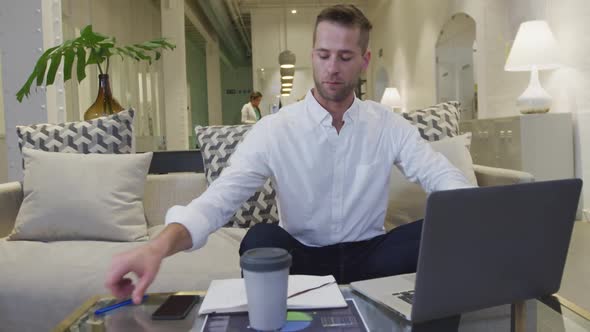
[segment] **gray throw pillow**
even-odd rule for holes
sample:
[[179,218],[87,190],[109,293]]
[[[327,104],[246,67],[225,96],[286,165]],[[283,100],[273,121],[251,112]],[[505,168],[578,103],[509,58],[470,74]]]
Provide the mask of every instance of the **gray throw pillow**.
[[459,135],[460,103],[456,101],[448,101],[432,106],[426,108],[403,113],[402,116],[418,128],[420,135],[425,139],[432,142],[440,140],[446,137],[453,137]]
[[[195,131],[203,159],[207,183],[210,184],[218,178],[222,171],[227,166],[231,155],[253,125],[235,125],[233,126],[210,126],[208,127],[196,126]],[[258,223],[265,223],[278,224],[278,213],[275,199],[276,195],[269,178],[264,185],[260,188],[245,202],[242,205],[235,214],[225,226],[245,228],[250,227]]]
[[23,190],[24,198],[17,217],[14,228],[8,240],[34,240],[39,241],[84,240],[130,241],[147,239],[147,227],[143,205],[144,185],[153,153],[133,154],[87,154],[47,152],[24,148],[23,153],[25,165]]
[[98,153],[134,153],[133,138],[133,121],[135,112],[132,108],[115,114],[86,121],[72,122],[57,124],[39,124],[27,126],[17,126],[17,132],[19,149],[28,148],[53,152]]

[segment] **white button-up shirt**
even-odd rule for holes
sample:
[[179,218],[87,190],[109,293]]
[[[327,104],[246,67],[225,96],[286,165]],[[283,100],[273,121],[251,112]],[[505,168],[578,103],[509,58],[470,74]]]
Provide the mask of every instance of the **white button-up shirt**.
[[337,243],[366,240],[384,233],[384,222],[388,201],[390,173],[395,164],[409,180],[420,183],[427,192],[472,186],[463,174],[442,155],[434,151],[426,141],[421,138],[417,129],[402,117],[378,103],[356,99],[343,116],[344,124],[338,134],[332,123],[332,116],[316,101],[310,90],[303,101],[284,107],[280,112],[264,117],[251,129],[230,158],[230,164],[204,193],[186,206],[174,206],[167,212],[166,223],[180,223],[187,228],[192,238],[193,250],[201,247],[206,243],[207,237],[225,224],[244,201],[271,176],[276,191],[280,225],[299,241],[309,246],[324,246]]

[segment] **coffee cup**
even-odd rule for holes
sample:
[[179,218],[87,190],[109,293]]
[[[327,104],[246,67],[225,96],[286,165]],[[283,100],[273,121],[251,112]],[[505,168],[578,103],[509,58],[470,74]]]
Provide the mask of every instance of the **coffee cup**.
[[247,251],[240,257],[240,265],[242,269],[245,282],[246,292],[248,304],[248,312],[250,328],[261,331],[273,331],[278,330],[286,323],[288,281],[289,271],[292,261],[291,255],[285,250],[281,248],[255,248]]

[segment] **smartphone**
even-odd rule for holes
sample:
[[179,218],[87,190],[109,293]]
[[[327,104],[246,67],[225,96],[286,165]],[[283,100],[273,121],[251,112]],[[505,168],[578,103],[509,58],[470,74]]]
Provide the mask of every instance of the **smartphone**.
[[188,314],[191,310],[194,305],[200,301],[200,295],[172,295],[167,298],[165,302],[161,304],[158,308],[152,315],[152,320],[177,320],[184,319]]

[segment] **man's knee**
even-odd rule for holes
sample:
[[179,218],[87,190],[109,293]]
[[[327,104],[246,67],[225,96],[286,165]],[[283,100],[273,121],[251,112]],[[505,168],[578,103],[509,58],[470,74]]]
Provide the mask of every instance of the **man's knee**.
[[274,224],[264,224],[260,223],[250,228],[242,240],[240,246],[239,252],[240,256],[246,251],[250,249],[265,247],[276,247],[283,248],[289,251],[293,245],[293,238],[283,229],[279,226]]

